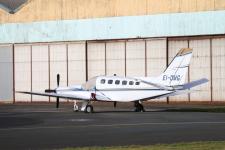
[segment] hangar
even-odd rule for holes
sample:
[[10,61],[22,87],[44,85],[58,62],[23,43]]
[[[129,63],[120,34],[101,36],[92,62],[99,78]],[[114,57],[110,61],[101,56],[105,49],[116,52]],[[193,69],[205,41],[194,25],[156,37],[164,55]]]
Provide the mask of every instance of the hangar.
[[194,52],[187,80],[190,81],[204,77],[208,78],[210,82],[198,88],[198,92],[185,95],[167,98],[160,101],[205,101],[209,102],[216,101],[225,101],[225,0],[110,0],[19,0],[15,1],[11,0],[0,0],[0,102],[35,102],[40,101],[51,102],[56,99],[18,94],[14,91],[43,91],[47,88],[52,88],[56,87],[56,75],[58,72],[61,76],[61,86],[83,83],[90,78],[97,75],[111,75],[115,74],[123,76],[154,76],[160,74],[166,67],[179,49],[185,47],[193,48]]

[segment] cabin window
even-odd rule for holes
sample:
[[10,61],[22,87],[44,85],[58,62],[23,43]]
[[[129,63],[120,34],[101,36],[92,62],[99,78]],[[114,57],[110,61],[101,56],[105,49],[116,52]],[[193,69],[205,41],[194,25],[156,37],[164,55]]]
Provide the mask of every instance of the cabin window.
[[140,82],[136,82],[135,85],[140,85]]
[[117,85],[119,85],[120,84],[120,80],[116,80],[115,83]]
[[101,84],[105,84],[105,79],[102,79],[101,82]]
[[113,82],[113,80],[108,80],[108,84],[112,84]]
[[129,85],[133,85],[135,83],[133,81],[129,81]]
[[127,81],[123,80],[125,81],[122,81],[122,85],[127,85]]

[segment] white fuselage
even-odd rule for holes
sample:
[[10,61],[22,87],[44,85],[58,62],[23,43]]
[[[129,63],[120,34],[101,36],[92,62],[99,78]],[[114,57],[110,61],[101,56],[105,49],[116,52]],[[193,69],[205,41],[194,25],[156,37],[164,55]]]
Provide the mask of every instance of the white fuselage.
[[[78,96],[84,99],[93,99],[93,92],[95,95],[94,99],[101,101],[110,101],[127,102],[146,99],[147,98],[166,94],[170,93],[173,91],[163,90],[158,88],[142,82],[138,81],[138,79],[142,79],[146,77],[132,78],[127,77],[111,76],[100,76],[90,80],[82,86],[82,89],[86,89],[84,90],[76,90],[79,88],[72,90],[62,90],[62,89],[57,92],[58,93],[74,96]],[[152,82],[156,82],[154,77],[152,80],[148,78],[148,80],[151,80]],[[72,87],[69,89],[73,89]]]

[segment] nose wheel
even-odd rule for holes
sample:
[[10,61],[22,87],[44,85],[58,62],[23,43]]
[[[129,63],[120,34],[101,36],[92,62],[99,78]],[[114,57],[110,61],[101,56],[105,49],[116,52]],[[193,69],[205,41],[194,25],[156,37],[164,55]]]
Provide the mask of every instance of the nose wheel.
[[138,112],[145,112],[144,106],[138,101],[135,101],[134,104],[135,110],[133,111]]

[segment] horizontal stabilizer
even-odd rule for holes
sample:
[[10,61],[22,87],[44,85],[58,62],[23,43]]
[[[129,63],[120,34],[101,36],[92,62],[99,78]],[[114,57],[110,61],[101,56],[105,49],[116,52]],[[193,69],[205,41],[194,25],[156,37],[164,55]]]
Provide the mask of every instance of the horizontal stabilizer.
[[191,88],[197,86],[208,82],[209,80],[205,78],[203,78],[195,81],[193,81],[191,82],[183,85],[182,88],[176,89],[175,87],[174,91],[171,91],[171,93],[160,95],[153,98],[162,98],[166,97],[179,95],[184,94],[190,93],[195,91],[190,90]]
[[205,78],[201,78],[203,79],[196,80],[186,84],[184,84],[182,90],[190,89],[190,88],[203,84],[208,82],[209,80]]

